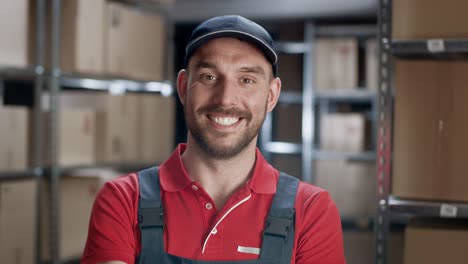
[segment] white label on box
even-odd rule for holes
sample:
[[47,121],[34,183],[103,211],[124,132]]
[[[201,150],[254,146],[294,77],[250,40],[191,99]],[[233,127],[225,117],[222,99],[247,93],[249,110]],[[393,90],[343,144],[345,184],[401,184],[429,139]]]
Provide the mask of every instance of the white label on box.
[[457,215],[457,206],[446,204],[442,204],[440,208],[440,215],[441,217],[450,218],[455,218]]
[[429,52],[434,53],[444,52],[445,50],[444,40],[442,39],[431,39],[427,41],[427,47]]

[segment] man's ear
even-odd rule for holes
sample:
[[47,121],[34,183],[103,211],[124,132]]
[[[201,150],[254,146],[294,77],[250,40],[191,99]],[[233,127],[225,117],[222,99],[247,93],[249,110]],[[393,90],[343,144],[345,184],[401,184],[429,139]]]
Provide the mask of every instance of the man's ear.
[[267,111],[270,112],[274,109],[278,101],[280,95],[282,83],[279,77],[276,77],[270,82],[269,89],[267,104]]
[[177,90],[179,98],[183,106],[184,104],[187,91],[188,79],[187,71],[183,69],[179,71],[177,78]]

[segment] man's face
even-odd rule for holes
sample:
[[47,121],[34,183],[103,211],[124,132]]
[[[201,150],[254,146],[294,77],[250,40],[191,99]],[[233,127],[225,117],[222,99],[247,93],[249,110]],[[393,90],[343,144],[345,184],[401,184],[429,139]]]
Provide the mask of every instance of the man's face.
[[232,38],[219,38],[210,41],[199,47],[189,60],[187,72],[181,71],[178,78],[178,89],[181,100],[184,105],[184,109],[187,126],[189,130],[189,145],[192,141],[209,156],[220,159],[226,159],[235,156],[247,147],[255,148],[258,132],[265,118],[266,113],[272,110],[276,104],[281,86],[280,80],[272,76],[271,65],[257,48],[247,42]]

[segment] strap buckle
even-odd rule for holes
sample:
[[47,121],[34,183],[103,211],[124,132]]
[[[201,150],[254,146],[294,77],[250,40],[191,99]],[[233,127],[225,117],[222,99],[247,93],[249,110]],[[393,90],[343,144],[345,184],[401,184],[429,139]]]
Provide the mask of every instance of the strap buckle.
[[162,227],[163,225],[163,215],[162,208],[158,207],[160,208],[140,208],[138,218],[139,224],[141,228],[152,227]]
[[267,226],[264,232],[264,233],[269,235],[280,236],[286,238],[293,225],[293,215],[289,218],[279,217],[273,216],[269,216],[267,220]]

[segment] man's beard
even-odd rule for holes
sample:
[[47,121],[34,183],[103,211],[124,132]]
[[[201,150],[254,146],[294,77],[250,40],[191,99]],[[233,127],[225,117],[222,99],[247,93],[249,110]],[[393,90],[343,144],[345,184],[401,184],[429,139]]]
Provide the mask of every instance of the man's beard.
[[[231,142],[230,146],[224,146],[217,142],[209,139],[206,130],[203,126],[196,122],[194,112],[188,113],[187,108],[184,108],[187,127],[196,143],[208,156],[218,159],[229,159],[241,153],[254,139],[257,136],[266,115],[266,107],[260,120],[255,121],[251,123],[253,119],[252,113],[235,108],[225,109],[221,107],[215,106],[208,106],[201,109],[197,112],[197,116],[203,116],[206,112],[217,113],[228,115],[242,116],[245,122],[250,125],[239,135]],[[232,136],[231,134],[226,136]]]

